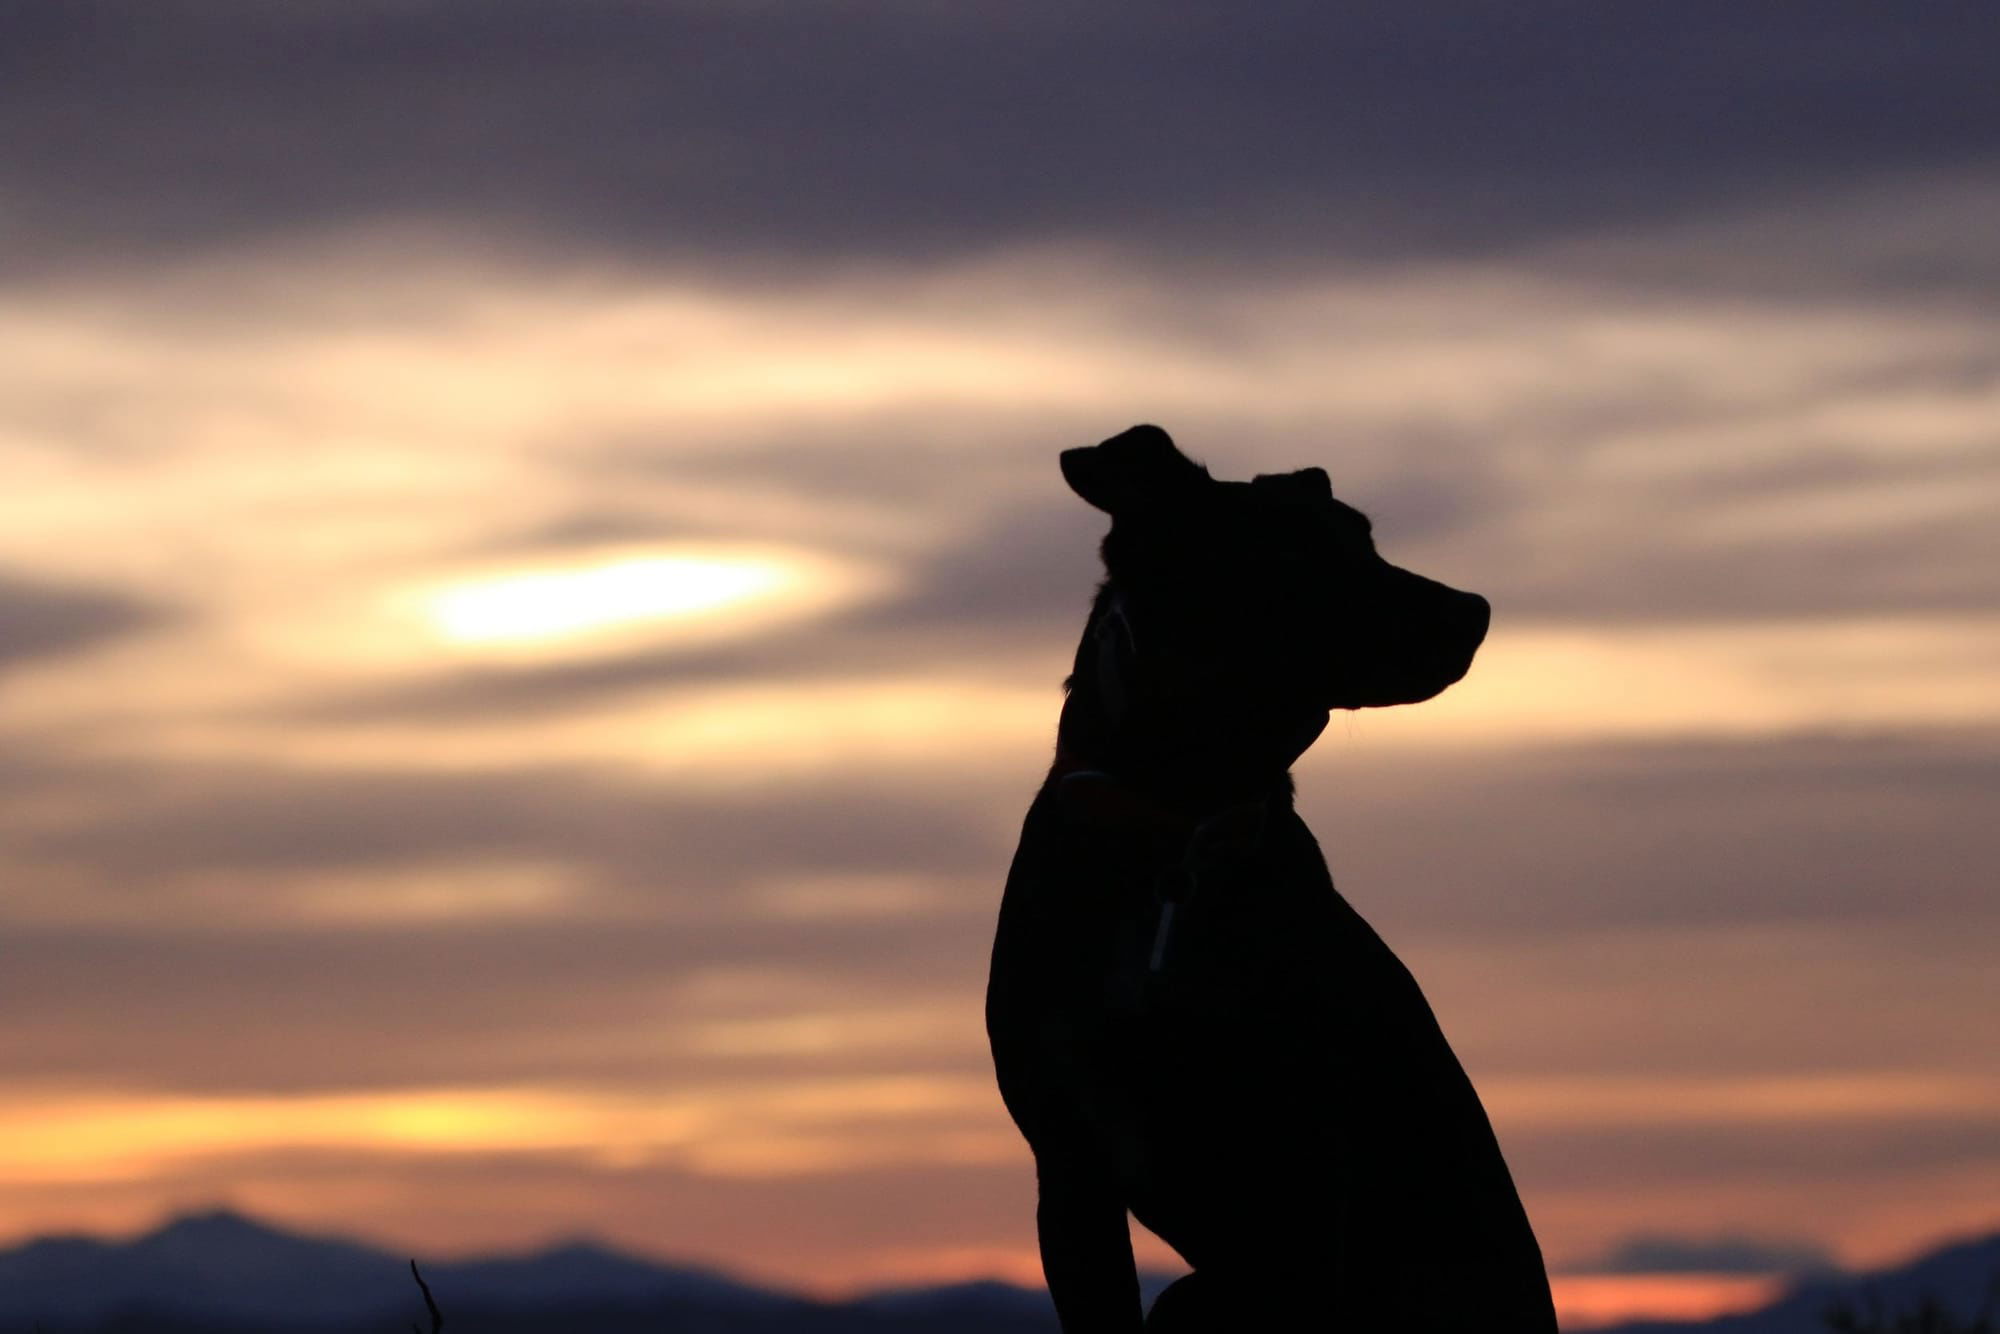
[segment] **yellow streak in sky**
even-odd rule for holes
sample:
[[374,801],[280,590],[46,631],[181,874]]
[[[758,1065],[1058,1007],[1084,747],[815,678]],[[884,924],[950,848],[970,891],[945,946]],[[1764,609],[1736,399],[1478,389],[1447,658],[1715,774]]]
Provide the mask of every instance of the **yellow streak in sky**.
[[291,1151],[349,1150],[391,1154],[566,1153],[613,1166],[667,1160],[715,1176],[767,1177],[864,1165],[1000,1159],[1022,1152],[984,1082],[940,1075],[813,1078],[772,1084],[642,1092],[520,1087],[455,1087],[286,1095],[194,1096],[142,1093],[0,1094],[0,1178],[22,1184],[142,1181],[179,1162]]
[[581,569],[518,574],[447,589],[431,600],[432,623],[449,639],[461,642],[546,639],[632,622],[696,615],[780,590],[797,579],[796,573],[779,566],[727,559],[663,556],[620,560]]
[[[537,564],[445,566],[381,595],[346,627],[350,656],[368,656],[380,670],[437,664],[441,652],[473,660],[519,660],[669,646],[688,647],[735,639],[844,608],[885,591],[895,580],[880,564],[795,545],[748,542],[676,542],[604,547]],[[312,638],[310,627],[296,623],[288,646],[295,653]]]

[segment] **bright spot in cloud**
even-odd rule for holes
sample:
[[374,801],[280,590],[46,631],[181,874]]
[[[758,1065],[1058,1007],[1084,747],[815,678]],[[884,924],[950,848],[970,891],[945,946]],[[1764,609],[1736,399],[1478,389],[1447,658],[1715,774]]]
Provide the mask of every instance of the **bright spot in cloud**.
[[637,622],[696,615],[779,591],[795,579],[794,573],[776,565],[717,558],[658,556],[628,559],[580,569],[519,574],[449,589],[436,596],[431,605],[433,623],[449,640],[472,643],[552,638]]
[[[421,582],[407,583],[378,599],[341,643],[351,657],[369,657],[391,671],[433,665],[440,650],[458,658],[513,662],[716,645],[830,614],[891,591],[901,582],[889,564],[802,547],[770,543],[702,542],[612,546],[548,556],[542,563],[465,564],[435,569]],[[326,617],[289,626],[293,651],[325,653]]]

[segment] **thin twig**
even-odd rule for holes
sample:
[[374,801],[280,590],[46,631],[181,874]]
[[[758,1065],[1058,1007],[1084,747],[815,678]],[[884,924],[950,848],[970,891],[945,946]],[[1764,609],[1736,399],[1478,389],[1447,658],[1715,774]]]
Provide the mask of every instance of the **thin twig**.
[[[431,1320],[431,1334],[440,1334],[444,1323],[442,1315],[432,1296],[431,1291],[422,1276],[414,1258],[410,1259],[410,1268],[422,1292]],[[412,1328],[415,1334],[422,1334],[420,1328],[413,1322]]]

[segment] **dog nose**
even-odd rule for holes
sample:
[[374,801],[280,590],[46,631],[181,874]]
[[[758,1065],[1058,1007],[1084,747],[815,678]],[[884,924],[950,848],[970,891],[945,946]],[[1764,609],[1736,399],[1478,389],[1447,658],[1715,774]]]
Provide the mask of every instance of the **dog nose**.
[[1435,584],[1441,596],[1436,606],[1428,651],[1424,697],[1428,698],[1460,680],[1467,674],[1490,626],[1491,605],[1483,596]]
[[1460,591],[1459,596],[1463,601],[1464,614],[1471,648],[1475,650],[1483,641],[1491,625],[1491,606],[1487,599],[1477,594]]
[[1453,589],[1445,620],[1443,643],[1447,684],[1454,683],[1466,674],[1489,629],[1491,617],[1491,604],[1480,595]]

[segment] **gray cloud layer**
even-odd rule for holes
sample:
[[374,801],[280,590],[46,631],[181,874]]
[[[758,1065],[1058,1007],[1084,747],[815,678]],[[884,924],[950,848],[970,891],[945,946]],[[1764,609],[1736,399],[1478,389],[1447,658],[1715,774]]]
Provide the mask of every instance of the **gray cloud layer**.
[[168,618],[167,610],[118,592],[20,577],[0,570],[0,675],[13,668],[80,653],[127,634],[160,624]]
[[1854,0],[1775,10],[1708,1],[1670,6],[1283,3],[1242,11],[1143,5],[726,4],[550,6],[506,0],[492,4],[8,4],[0,73],[0,178],[16,246],[77,251],[222,246],[369,221],[447,217],[505,235],[649,254],[790,257],[923,254],[1076,236],[1240,260],[1267,253],[1461,253],[1867,178],[1978,168],[2000,152],[2000,95],[1985,57],[2000,32],[1983,6],[1931,7],[1908,13]]

